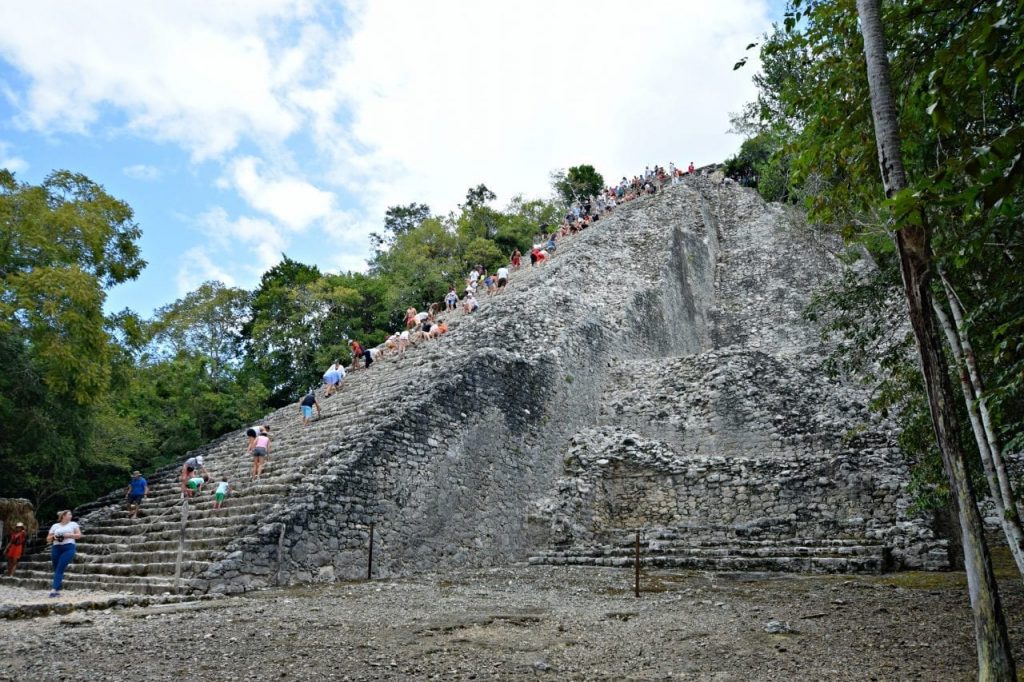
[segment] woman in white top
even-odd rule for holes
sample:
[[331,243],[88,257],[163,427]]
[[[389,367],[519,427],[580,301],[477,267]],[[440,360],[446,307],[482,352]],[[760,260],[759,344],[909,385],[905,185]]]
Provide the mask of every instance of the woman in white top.
[[52,525],[47,536],[47,542],[52,543],[51,552],[51,557],[54,573],[50,597],[58,597],[62,586],[65,570],[75,556],[76,550],[76,541],[82,537],[79,525],[71,520],[72,514],[70,510],[65,510],[58,513],[58,522]]

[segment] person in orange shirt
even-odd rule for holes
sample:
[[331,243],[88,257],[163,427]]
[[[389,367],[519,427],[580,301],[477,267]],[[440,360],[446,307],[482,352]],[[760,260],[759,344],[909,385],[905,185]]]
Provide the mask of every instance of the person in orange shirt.
[[436,338],[442,334],[447,333],[448,329],[447,323],[443,320],[439,319],[435,325],[432,328],[430,333],[431,337]]
[[8,538],[8,542],[4,553],[7,563],[7,577],[13,577],[17,566],[21,558],[26,540],[25,524],[21,522],[17,522]]

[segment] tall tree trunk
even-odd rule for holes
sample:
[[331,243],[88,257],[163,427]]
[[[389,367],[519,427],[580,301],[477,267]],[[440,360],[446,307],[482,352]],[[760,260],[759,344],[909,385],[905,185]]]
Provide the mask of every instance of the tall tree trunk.
[[[965,358],[959,326],[955,330],[944,309],[938,301],[933,301],[934,309],[938,321],[946,337],[956,363],[962,391],[964,397],[991,498],[1019,572],[1024,576],[1024,533],[1021,528],[1019,516],[1011,492],[1009,508],[994,464],[993,451],[979,412],[979,401],[976,400],[975,387],[971,380]],[[955,301],[950,300],[951,304],[955,307]]]
[[[930,285],[932,266],[929,228],[923,214],[920,223],[903,225],[895,235],[908,310],[918,349],[921,369],[926,388],[932,423],[959,518],[969,592],[974,618],[980,680],[1016,680],[1016,674],[997,587],[974,494],[968,474],[965,455],[960,446],[959,429],[954,410],[953,391],[934,315]],[[908,187],[902,161],[898,121],[881,21],[880,0],[856,0],[863,40],[876,141],[883,183],[887,198]]]
[[939,274],[948,298],[964,356],[964,361],[977,401],[977,410],[980,417],[996,474],[1003,503],[1011,520],[1020,533],[1021,520],[1010,478],[1006,468],[998,438],[987,404],[987,398],[974,351],[969,339],[964,322],[964,313],[962,305],[944,271],[940,269]]

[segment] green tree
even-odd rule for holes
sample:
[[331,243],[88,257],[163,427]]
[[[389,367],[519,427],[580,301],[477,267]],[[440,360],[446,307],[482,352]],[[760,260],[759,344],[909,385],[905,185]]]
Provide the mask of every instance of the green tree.
[[138,366],[129,384],[117,394],[112,410],[120,417],[136,424],[148,442],[147,447],[128,448],[134,467],[145,470],[158,467],[181,458],[184,453],[259,418],[267,409],[268,390],[253,378],[243,375],[236,377],[212,371],[210,358],[194,352],[181,351],[174,357]]
[[61,397],[86,405],[103,392],[109,379],[110,347],[102,308],[107,288],[136,277],[145,265],[135,241],[142,234],[128,205],[108,195],[102,187],[84,176],[60,170],[50,174],[39,187],[18,183],[9,171],[0,171],[0,223],[5,227],[0,242],[0,280],[4,284],[0,298],[0,334],[13,335],[31,346],[32,362],[49,389]]
[[243,325],[242,333],[246,346],[246,372],[265,386],[270,393],[270,404],[280,406],[293,402],[295,396],[306,389],[315,374],[315,349],[319,339],[311,336],[311,326],[307,317],[310,313],[306,307],[310,302],[309,287],[319,280],[321,275],[318,269],[283,256],[282,261],[264,273],[252,299],[252,317]]
[[789,158],[782,150],[783,144],[782,140],[768,132],[759,132],[743,142],[738,154],[726,160],[724,174],[745,186],[756,187],[766,201],[785,201],[789,194]]
[[[897,225],[896,242],[911,325],[914,331],[934,429],[959,514],[964,558],[975,623],[980,679],[1015,680],[1016,673],[994,574],[984,536],[984,531],[959,434],[959,423],[953,408],[955,401],[944,350],[935,316],[930,281],[934,268],[929,225],[923,216],[918,215]],[[856,0],[864,46],[874,128],[885,195],[891,200],[909,187],[901,150],[901,135],[881,17],[880,0]]]
[[[782,152],[790,159],[790,191],[802,200],[820,226],[840,232],[878,262],[892,256],[901,264],[910,311],[927,379],[918,389],[922,404],[930,404],[937,438],[949,478],[948,493],[959,502],[972,597],[977,613],[982,677],[1000,677],[1006,670],[999,652],[998,599],[992,599],[983,548],[971,538],[977,535],[976,510],[963,508],[971,490],[967,471],[977,464],[959,461],[965,443],[953,410],[946,353],[955,360],[964,398],[955,411],[963,415],[991,407],[982,429],[977,418],[970,419],[992,498],[1003,505],[1011,522],[1016,506],[1000,479],[998,436],[1013,439],[1022,433],[1021,382],[999,367],[1021,367],[1019,337],[1008,338],[1023,316],[1017,262],[1023,256],[1019,225],[1024,144],[1018,77],[1024,62],[1017,37],[1024,29],[1024,4],[995,2],[963,3],[945,0],[892,3],[859,2],[860,20],[849,2],[791,1],[783,30],[770,36],[761,52],[764,62],[779,67],[761,81],[761,126],[781,128]],[[869,61],[861,50],[873,43],[874,63],[890,66],[891,90],[900,95],[882,117],[870,104],[878,104],[878,79],[865,77]],[[936,339],[935,319],[961,316],[947,335],[946,349]],[[888,27],[889,49],[883,50],[876,39],[882,23]],[[876,128],[882,118],[886,129],[900,131],[896,141]],[[906,370],[895,363],[880,368],[891,376]],[[863,31],[869,23],[864,10],[874,11],[873,31]],[[970,340],[975,361],[967,361],[965,340]],[[1007,529],[1007,538],[1017,555],[1016,536]],[[880,182],[875,159],[880,159],[886,184]],[[903,173],[892,172],[896,159],[902,160]],[[897,230],[895,250],[888,229]],[[908,431],[920,419],[904,421]]]
[[483,265],[488,272],[494,272],[496,268],[503,264],[507,261],[507,256],[495,242],[488,239],[480,238],[476,238],[466,246],[465,258],[468,264],[478,264]]
[[484,184],[483,183],[471,188],[467,191],[465,202],[462,207],[469,210],[482,207],[496,199],[496,195]]
[[104,316],[105,289],[133,278],[145,267],[135,241],[141,233],[129,206],[107,194],[102,187],[80,174],[56,170],[37,186],[17,182],[9,171],[0,171],[0,276],[0,364],[0,417],[8,427],[0,433],[0,495],[30,497],[41,511],[77,501],[126,465],[126,449],[117,445],[139,435],[108,410],[108,393],[123,351],[112,339],[120,321],[130,322],[130,316]]
[[554,202],[542,200],[526,200],[520,195],[515,195],[505,210],[503,218],[493,240],[506,255],[517,249],[524,251],[530,248],[534,237],[540,230],[540,225],[556,225],[560,222],[562,211]]
[[464,249],[458,236],[438,219],[432,218],[425,221],[417,228],[399,237],[381,262],[380,274],[386,283],[389,294],[388,307],[397,314],[411,305],[421,309],[430,303],[442,300],[450,285],[461,280],[465,267],[462,255]]
[[415,228],[430,216],[430,208],[425,204],[413,202],[407,205],[400,205],[392,206],[386,209],[383,235],[376,233],[371,233],[370,237],[373,248],[379,251],[391,246],[397,237]]
[[584,198],[596,195],[604,188],[604,180],[602,175],[596,171],[593,166],[585,164],[571,167],[564,173],[560,170],[554,171],[551,176],[553,188],[556,194],[566,204],[571,204]]
[[961,3],[946,0],[883,5],[891,41],[892,76],[899,96],[899,126],[903,133],[902,156],[914,185],[884,204],[875,162],[874,141],[858,21],[849,3],[793,2],[787,18],[791,30],[779,30],[767,38],[761,58],[774,76],[759,79],[761,107],[747,107],[745,114],[759,111],[766,119],[744,125],[746,131],[772,131],[781,142],[777,154],[786,156],[790,165],[790,196],[804,203],[817,224],[861,245],[870,258],[880,261],[895,254],[888,228],[892,221],[926,221],[935,265],[944,282],[938,300],[958,300],[965,310],[961,333],[972,340],[976,369],[971,372],[985,392],[971,399],[989,410],[991,433],[1010,443],[1024,442],[1022,355],[1015,340],[1024,315],[1016,264],[1024,256],[1019,231],[1021,131],[1019,89],[1011,74],[1020,72],[1023,58],[1011,37],[1024,29],[1023,7],[982,2],[966,13]]
[[505,222],[505,216],[499,211],[483,205],[467,206],[455,220],[455,230],[462,241],[467,242],[480,238],[487,239],[493,239],[498,234]]
[[184,353],[205,356],[208,360],[208,367],[215,377],[240,366],[242,358],[242,325],[251,315],[251,294],[244,290],[226,286],[218,281],[204,283],[181,299],[158,309],[149,330],[152,338],[150,345],[157,357],[174,357]]

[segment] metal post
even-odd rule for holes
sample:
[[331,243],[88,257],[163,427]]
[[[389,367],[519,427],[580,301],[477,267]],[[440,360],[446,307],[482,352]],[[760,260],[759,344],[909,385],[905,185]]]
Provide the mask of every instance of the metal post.
[[372,578],[373,555],[374,539],[374,523],[369,523],[369,540],[368,557],[367,576],[367,580],[371,580]]
[[174,590],[177,594],[180,590],[180,584],[183,555],[186,533],[186,526],[189,509],[189,503],[188,498],[185,498],[182,503],[179,538],[179,541],[175,566],[174,583]]
[[635,571],[635,597],[640,598],[640,530],[637,529],[635,539],[635,559],[634,563]]

